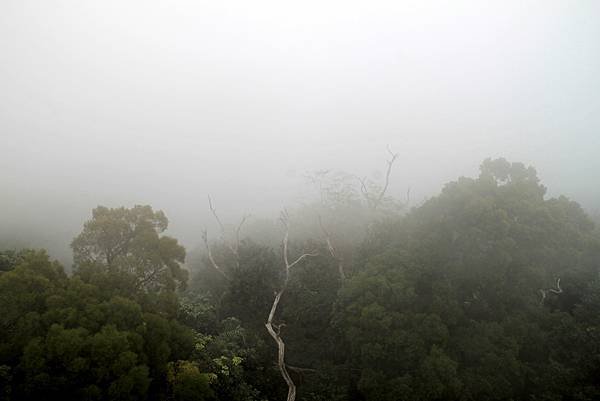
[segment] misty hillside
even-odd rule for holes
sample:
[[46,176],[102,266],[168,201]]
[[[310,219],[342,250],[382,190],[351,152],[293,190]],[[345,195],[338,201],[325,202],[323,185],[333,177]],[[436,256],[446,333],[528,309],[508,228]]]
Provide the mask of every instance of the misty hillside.
[[0,401],[600,401],[600,0],[314,1],[0,0]]
[[533,168],[501,159],[485,159],[476,178],[462,177],[445,185],[440,193],[414,208],[386,193],[396,155],[391,153],[384,182],[348,181],[346,175],[323,173],[315,177],[321,197],[299,208],[282,211],[279,220],[256,220],[247,215],[235,222],[223,221],[212,198],[206,205],[220,229],[202,232],[202,247],[188,257],[177,239],[163,234],[169,225],[167,215],[148,206],[110,208],[97,206],[71,243],[74,265],[70,275],[42,249],[0,252],[0,394],[7,400],[53,399],[82,400],[510,400],[518,399],[597,400],[600,394],[597,378],[600,371],[600,231],[579,204],[565,197],[551,198]]

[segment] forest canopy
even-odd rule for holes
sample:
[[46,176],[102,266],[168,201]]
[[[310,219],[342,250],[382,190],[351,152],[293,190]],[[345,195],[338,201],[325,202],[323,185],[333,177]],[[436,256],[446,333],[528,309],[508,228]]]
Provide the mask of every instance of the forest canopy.
[[390,152],[387,175],[378,183],[348,179],[347,175],[323,171],[312,176],[321,198],[297,209],[282,212],[280,222],[245,217],[239,222],[222,222],[212,199],[208,205],[221,232],[206,232],[198,241],[199,249],[189,255],[176,239],[165,234],[169,223],[165,214],[147,205],[113,208],[98,206],[72,243],[74,264],[68,272],[42,249],[3,250],[0,257],[0,399],[12,401],[39,399],[84,400],[227,400],[236,401],[287,400],[421,401],[430,400],[600,400],[600,231],[579,204],[565,197],[548,198],[534,168],[502,159],[485,159],[476,178],[461,178],[445,185],[440,194],[412,208],[408,199],[394,199],[386,193],[396,155]]

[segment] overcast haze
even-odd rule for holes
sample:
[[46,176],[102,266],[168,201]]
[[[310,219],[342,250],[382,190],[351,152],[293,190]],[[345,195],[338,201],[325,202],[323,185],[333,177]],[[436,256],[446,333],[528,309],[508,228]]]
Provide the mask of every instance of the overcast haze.
[[302,196],[307,171],[331,168],[362,175],[382,174],[388,144],[401,155],[392,176],[391,194],[402,195],[410,185],[415,200],[436,194],[444,183],[461,175],[475,175],[483,158],[501,156],[535,166],[551,195],[567,194],[592,211],[598,210],[600,163],[600,1],[403,2],[349,1],[53,1],[1,0],[0,5],[0,241],[31,238],[35,230],[36,246],[66,247],[96,205],[125,206],[142,203],[164,210],[171,221],[171,232],[190,248],[198,244],[198,230],[207,223],[206,196],[209,191],[225,215],[247,212],[269,215]]

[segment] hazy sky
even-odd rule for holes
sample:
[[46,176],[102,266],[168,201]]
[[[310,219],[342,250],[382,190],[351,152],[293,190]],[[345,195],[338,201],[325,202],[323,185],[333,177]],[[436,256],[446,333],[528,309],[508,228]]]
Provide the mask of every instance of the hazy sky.
[[38,227],[39,238],[71,238],[97,204],[113,206],[148,203],[165,211],[188,247],[198,242],[194,235],[206,220],[206,194],[210,191],[224,213],[249,212],[260,213],[279,209],[302,190],[304,172],[325,168],[336,168],[363,175],[380,173],[385,165],[385,145],[389,144],[402,155],[393,176],[392,192],[402,194],[410,185],[414,197],[421,199],[437,192],[442,184],[461,175],[475,175],[483,158],[500,156],[534,165],[553,196],[564,192],[594,211],[600,207],[600,2],[595,0],[535,1],[254,1],[0,0],[0,236],[29,235],[19,226]]

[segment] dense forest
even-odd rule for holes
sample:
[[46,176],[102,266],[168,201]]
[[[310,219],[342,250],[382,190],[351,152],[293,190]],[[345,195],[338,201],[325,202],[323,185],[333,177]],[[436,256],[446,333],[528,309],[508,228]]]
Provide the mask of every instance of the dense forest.
[[396,156],[392,154],[382,183],[359,180],[339,172],[321,171],[311,177],[321,197],[313,202],[283,212],[278,220],[246,216],[236,222],[222,221],[213,198],[206,204],[220,230],[204,231],[196,251],[189,253],[167,233],[168,218],[148,205],[114,208],[98,206],[71,244],[74,264],[66,268],[38,249],[0,251],[0,399],[8,401],[52,399],[69,400],[369,401],[484,400],[600,400],[600,231],[579,204],[565,197],[549,198],[534,168],[501,159],[483,161],[478,178],[461,178],[447,184],[439,194],[417,205],[389,196],[390,172]]

